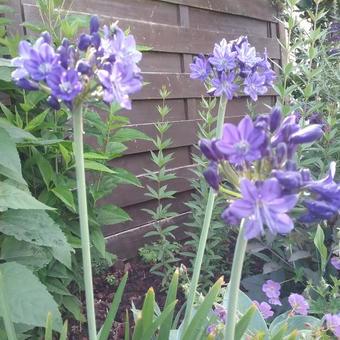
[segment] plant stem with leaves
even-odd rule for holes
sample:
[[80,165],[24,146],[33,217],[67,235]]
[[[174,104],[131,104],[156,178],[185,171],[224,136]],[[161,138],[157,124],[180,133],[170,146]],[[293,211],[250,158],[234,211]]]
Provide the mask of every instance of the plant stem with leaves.
[[[209,231],[212,215],[215,200],[216,196],[216,192],[211,188],[210,188],[206,210],[199,244],[197,252],[197,255],[193,271],[193,273],[190,285],[189,292],[183,325],[183,330],[185,331],[192,317],[193,311],[193,307],[200,274],[204,253]],[[220,138],[222,134],[223,125],[225,117],[227,104],[227,100],[223,95],[220,98],[217,121],[216,132],[216,138]]]
[[95,312],[93,291],[92,272],[91,262],[90,239],[88,221],[86,185],[83,146],[83,125],[82,109],[81,105],[75,107],[73,111],[74,146],[75,164],[76,168],[77,190],[78,199],[80,230],[81,238],[84,278],[86,301],[86,305],[88,325],[89,339],[94,340],[98,339],[97,338]]

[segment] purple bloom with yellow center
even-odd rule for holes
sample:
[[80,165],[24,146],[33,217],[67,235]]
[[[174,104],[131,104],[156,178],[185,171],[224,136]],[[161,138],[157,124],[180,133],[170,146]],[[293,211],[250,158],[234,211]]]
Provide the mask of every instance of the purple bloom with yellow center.
[[279,283],[272,280],[268,280],[263,284],[262,289],[262,291],[265,293],[269,300],[269,303],[273,305],[281,305],[281,303],[279,298],[281,293],[280,290],[281,290],[281,286]]
[[273,316],[274,314],[274,313],[271,308],[271,307],[268,303],[264,302],[259,303],[258,301],[254,300],[253,302],[261,313],[264,319],[267,319]]
[[248,240],[264,234],[264,225],[268,227],[272,235],[280,234],[286,234],[293,230],[294,225],[293,222],[287,213],[295,206],[298,200],[298,195],[293,194],[289,195],[284,195],[277,179],[271,178],[261,181],[253,182],[243,177],[240,183],[240,187],[242,198],[235,201],[226,209],[222,216],[232,216],[238,220],[245,219],[245,236]]
[[257,72],[253,72],[255,73],[249,75],[244,81],[244,92],[245,94],[250,96],[254,101],[257,101],[258,97],[258,95],[262,95],[266,93],[267,91],[267,87],[265,86],[266,80],[266,79],[265,75],[261,75]]
[[225,95],[226,96],[228,100],[232,100],[233,97],[236,91],[238,90],[239,86],[234,82],[235,80],[235,73],[231,72],[227,74],[223,71],[220,76],[212,79],[212,86],[207,93],[211,93],[217,96]]
[[213,51],[213,55],[208,59],[211,65],[215,67],[217,71],[221,72],[222,71],[231,70],[236,67],[236,63],[235,60],[236,56],[236,52],[232,52],[231,50],[231,46],[227,43],[226,39],[221,39],[223,40],[219,44],[215,44],[214,50]]
[[241,165],[246,162],[250,162],[261,158],[261,147],[265,141],[265,134],[263,130],[255,127],[250,117],[246,115],[240,122],[237,127],[235,125],[228,123],[224,125],[222,140],[216,142],[216,147],[225,157],[231,164]]
[[288,297],[288,301],[292,308],[292,312],[298,314],[306,316],[308,314],[309,306],[308,302],[306,300],[303,296],[299,294],[293,293]]

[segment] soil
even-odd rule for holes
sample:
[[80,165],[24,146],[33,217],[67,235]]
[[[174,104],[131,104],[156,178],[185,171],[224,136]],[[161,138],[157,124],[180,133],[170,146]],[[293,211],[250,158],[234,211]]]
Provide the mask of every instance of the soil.
[[[124,339],[124,331],[126,310],[128,310],[131,324],[132,318],[131,308],[133,303],[137,309],[141,308],[144,298],[148,288],[153,287],[156,293],[156,300],[161,309],[164,305],[166,297],[166,291],[162,290],[161,282],[161,278],[150,273],[150,266],[143,263],[137,258],[127,262],[118,261],[111,267],[103,273],[94,277],[94,290],[97,326],[101,326],[111,305],[115,292],[121,279],[127,270],[129,273],[129,277],[117,315],[109,339],[116,340]],[[86,329],[78,322],[74,320],[70,320],[69,335],[69,340],[87,340]],[[112,274],[115,278],[115,283],[110,285],[107,281],[107,277]],[[179,299],[183,298],[183,296],[179,296]],[[81,299],[85,302],[84,298]]]

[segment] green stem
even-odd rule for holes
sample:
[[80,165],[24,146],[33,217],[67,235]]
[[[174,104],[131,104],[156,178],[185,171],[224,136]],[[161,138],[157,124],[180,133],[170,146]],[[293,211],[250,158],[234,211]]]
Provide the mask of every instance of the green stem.
[[[202,229],[196,258],[194,266],[193,273],[190,285],[189,292],[185,314],[183,324],[183,333],[190,322],[192,317],[193,307],[201,269],[205,249],[209,231],[211,220],[212,214],[217,193],[210,187],[209,194],[205,214],[205,216]],[[221,96],[220,99],[217,119],[216,134],[216,138],[220,138],[222,134],[223,126],[226,110],[227,103],[227,99],[223,96]]]
[[83,128],[82,109],[80,105],[74,109],[73,114],[74,144],[74,149],[76,172],[79,215],[81,237],[82,253],[86,301],[86,305],[88,325],[89,339],[92,340],[97,340],[96,324],[94,302],[92,276],[91,258],[90,247],[90,239],[88,221],[87,203],[86,184],[84,163],[83,150]]
[[228,297],[227,314],[226,327],[224,337],[225,340],[235,340],[235,331],[237,310],[239,293],[239,288],[240,284],[243,265],[246,249],[247,244],[247,240],[244,233],[244,221],[242,219],[239,232],[234,253],[231,275],[229,284],[228,285]]
[[6,332],[8,340],[17,340],[17,338],[14,326],[11,320],[7,302],[4,293],[5,289],[4,284],[3,275],[0,271],[0,308],[3,318]]

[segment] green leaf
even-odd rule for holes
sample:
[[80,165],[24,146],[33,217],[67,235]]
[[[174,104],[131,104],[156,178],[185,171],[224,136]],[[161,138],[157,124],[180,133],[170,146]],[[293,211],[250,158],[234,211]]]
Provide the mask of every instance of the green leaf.
[[36,159],[37,164],[42,177],[47,188],[49,189],[50,185],[50,183],[55,181],[55,177],[56,177],[53,169],[49,161],[44,157],[37,151],[34,151],[34,156]]
[[[7,120],[3,118],[0,118],[2,122],[7,122],[5,123],[11,124],[8,122],[13,122],[15,120],[15,116],[4,104],[0,102],[0,107],[5,115],[7,119]],[[1,124],[0,126],[2,127]]]
[[97,222],[102,225],[111,225],[131,220],[130,216],[122,209],[116,205],[108,204],[95,209],[96,216],[97,218]]
[[271,334],[275,334],[279,332],[281,328],[284,324],[287,324],[287,329],[286,334],[291,332],[295,330],[307,330],[306,325],[309,325],[308,329],[315,329],[319,327],[321,327],[322,323],[321,320],[311,316],[306,316],[298,315],[287,317],[286,313],[285,312],[286,318],[285,317],[283,321],[277,323],[274,319],[275,323],[275,327],[271,327]]
[[91,228],[91,241],[103,258],[105,258],[106,254],[106,241],[102,232],[100,228]]
[[82,303],[74,296],[63,296],[62,300],[62,304],[74,317],[77,321],[81,322],[85,322],[86,320],[85,316],[83,315],[81,311],[82,309]]
[[206,325],[207,321],[207,316],[210,312],[213,304],[216,300],[218,294],[219,294],[221,287],[223,283],[223,278],[220,278],[212,287],[197,310],[196,312],[184,333],[182,340],[190,340],[199,339]]
[[151,138],[144,133],[136,129],[130,128],[122,128],[118,130],[117,130],[113,136],[112,137],[112,141],[122,143],[135,140],[151,140]]
[[[177,291],[178,288],[179,272],[178,268],[176,268],[169,286],[167,295],[164,309],[176,301]],[[169,336],[172,325],[174,311],[171,311],[160,327],[159,335],[159,339],[169,339]]]
[[91,152],[85,152],[84,155],[84,159],[89,159],[89,160],[93,159],[104,160],[108,160],[109,158],[105,155],[99,153]]
[[0,173],[18,182],[19,183],[26,184],[26,183],[22,176],[21,168],[21,164],[18,152],[17,151],[15,143],[10,137],[8,133],[2,128],[0,128],[0,142],[1,146],[0,151]]
[[49,210],[53,210],[53,208],[49,207],[35,199],[29,192],[21,190],[16,187],[5,182],[0,182],[0,210],[5,210],[6,208],[17,209],[30,209]]
[[[20,128],[19,128],[12,124],[7,120],[3,118],[0,118],[0,127],[6,131],[14,142],[17,143],[23,142],[25,140],[36,140],[36,139],[33,135],[26,131]],[[1,105],[4,105],[0,103],[1,108],[5,113],[4,108],[6,108]]]
[[52,260],[52,256],[48,248],[43,247],[39,246],[23,241],[19,241],[13,237],[6,237],[1,245],[1,258],[8,262],[15,262],[19,263],[23,265],[34,271],[38,270],[46,266]]
[[32,131],[39,127],[44,121],[49,111],[49,109],[47,109],[41,113],[33,118],[28,124],[25,128],[26,131]]
[[[0,66],[0,80],[7,82],[11,82],[12,81],[11,74],[13,70],[12,68],[8,67],[4,67]],[[8,20],[5,18],[1,18],[0,16],[0,25],[3,20]]]
[[114,296],[114,298],[109,311],[107,315],[104,323],[102,327],[98,336],[99,340],[107,340],[115,318],[122,298],[125,287],[128,277],[128,273],[125,273]]
[[114,168],[115,175],[114,177],[116,181],[117,179],[117,183],[122,184],[129,184],[141,187],[141,184],[138,178],[133,174],[127,170],[123,168]]
[[62,327],[62,322],[60,313],[57,304],[48,292],[46,288],[31,271],[24,266],[14,262],[8,263],[0,264],[0,271],[2,275],[4,283],[4,289],[3,291],[7,301],[11,320],[15,323],[20,323],[33,326],[41,327],[45,326],[46,315],[50,312],[54,317],[53,329],[60,331]]
[[58,225],[51,219],[47,213],[41,210],[9,210],[4,212],[0,218],[0,232],[15,237],[18,241],[23,241],[37,245],[52,248],[52,252],[55,257],[66,266],[70,268],[71,266],[71,252],[72,248],[68,244],[65,236]]
[[76,209],[74,199],[72,192],[67,188],[60,186],[58,186],[51,190],[56,197],[58,198],[67,206],[74,212],[76,212]]
[[86,160],[84,161],[85,167],[85,169],[90,170],[98,171],[100,172],[104,172],[108,173],[115,174],[115,171],[114,171],[103,164],[95,161],[90,160]]
[[149,288],[145,297],[141,313],[142,313],[142,318],[143,332],[149,327],[150,327],[153,321],[155,302],[155,293],[153,289],[154,288]]
[[68,322],[67,319],[64,323],[60,336],[59,340],[67,340],[68,326]]
[[45,328],[45,335],[44,340],[52,340],[52,331],[53,333],[52,327],[53,323],[52,320],[52,316],[51,312],[48,312],[47,317]]
[[314,238],[314,243],[319,252],[321,260],[321,268],[322,272],[323,272],[326,266],[328,254],[327,248],[324,243],[325,238],[323,230],[320,226],[319,224]]
[[252,305],[240,319],[237,323],[235,329],[235,338],[237,339],[241,339],[241,338],[247,330],[252,318],[256,312],[257,308],[255,305]]

